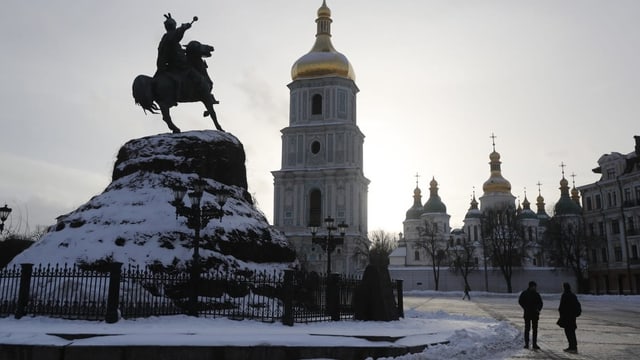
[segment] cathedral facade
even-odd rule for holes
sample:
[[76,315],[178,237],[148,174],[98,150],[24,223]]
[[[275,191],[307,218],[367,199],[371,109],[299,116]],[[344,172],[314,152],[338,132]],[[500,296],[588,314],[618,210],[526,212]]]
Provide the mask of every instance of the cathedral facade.
[[[282,230],[295,248],[303,268],[312,271],[326,272],[327,256],[331,256],[331,272],[350,274],[362,270],[366,264],[365,249],[368,245],[367,234],[367,198],[369,181],[363,173],[363,151],[364,135],[357,126],[356,97],[359,90],[355,82],[355,74],[351,64],[346,57],[335,49],[331,41],[331,11],[324,1],[317,13],[317,29],[315,42],[311,50],[296,61],[291,68],[289,125],[281,130],[282,148],[281,169],[272,172],[274,179],[274,225]],[[335,248],[329,251],[316,240],[331,238],[335,243]],[[337,224],[347,225],[343,234],[338,233]]]
[[[445,204],[438,194],[438,184],[435,178],[430,181],[429,198],[422,205],[422,192],[417,183],[413,197],[413,204],[406,213],[399,245],[390,256],[390,271],[395,278],[405,279],[405,289],[433,289],[430,279],[433,268],[434,261],[438,261],[438,251],[444,257],[453,250],[468,245],[472,254],[469,261],[473,262],[470,278],[471,287],[476,290],[504,291],[504,280],[483,239],[483,217],[490,212],[507,209],[515,214],[514,219],[518,224],[522,243],[521,252],[515,261],[512,283],[516,288],[532,279],[537,279],[542,290],[551,291],[564,281],[575,283],[570,271],[556,271],[552,261],[544,248],[545,232],[551,217],[546,213],[544,199],[539,192],[536,203],[537,209],[533,211],[525,193],[523,203],[516,203],[516,198],[511,191],[511,183],[502,175],[500,155],[495,149],[495,142],[489,155],[490,175],[483,185],[483,193],[478,202],[474,193],[469,208],[466,214],[461,229],[451,229]],[[565,216],[570,219],[580,220],[580,208],[576,190],[574,185],[572,197],[569,193],[569,188],[563,172],[560,184],[561,196],[554,210],[554,216]],[[461,290],[465,287],[460,277],[452,273],[447,259],[440,261],[441,272],[440,290]],[[424,242],[431,243],[435,240],[435,251],[427,249]],[[549,289],[544,288],[548,282]]]

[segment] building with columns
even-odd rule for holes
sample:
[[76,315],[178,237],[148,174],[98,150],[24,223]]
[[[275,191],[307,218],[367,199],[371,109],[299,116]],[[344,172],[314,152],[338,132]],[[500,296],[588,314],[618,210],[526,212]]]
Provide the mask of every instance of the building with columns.
[[331,11],[324,1],[317,12],[315,42],[310,51],[295,61],[291,69],[289,125],[281,130],[282,147],[281,168],[272,172],[274,179],[274,225],[284,232],[296,250],[302,266],[308,270],[326,272],[327,254],[320,246],[313,243],[309,225],[319,226],[318,236],[326,236],[325,219],[330,218],[334,220],[334,226],[341,222],[348,225],[342,243],[337,245],[331,256],[332,272],[349,274],[362,270],[368,261],[358,256],[368,244],[367,233],[367,199],[369,180],[365,177],[363,169],[363,151],[364,135],[357,126],[356,97],[359,90],[355,82],[355,73],[347,57],[335,49],[331,40]]

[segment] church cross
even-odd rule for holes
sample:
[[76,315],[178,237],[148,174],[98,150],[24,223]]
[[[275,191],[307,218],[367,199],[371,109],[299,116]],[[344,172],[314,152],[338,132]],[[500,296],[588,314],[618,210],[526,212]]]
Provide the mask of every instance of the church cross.
[[496,137],[492,131],[492,133],[490,137],[492,140],[492,144],[493,150],[495,153],[495,139]]

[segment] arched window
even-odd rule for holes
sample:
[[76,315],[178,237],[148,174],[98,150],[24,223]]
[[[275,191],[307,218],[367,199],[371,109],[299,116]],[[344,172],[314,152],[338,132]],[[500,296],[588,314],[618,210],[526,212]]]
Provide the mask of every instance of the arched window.
[[309,225],[320,226],[322,225],[321,206],[321,193],[319,189],[315,189],[311,191],[309,198]]
[[315,94],[312,98],[312,105],[311,107],[312,115],[320,115],[322,114],[322,110],[323,100],[321,95],[319,94]]
[[414,260],[419,261],[420,259],[420,254],[418,250],[417,249],[414,253]]

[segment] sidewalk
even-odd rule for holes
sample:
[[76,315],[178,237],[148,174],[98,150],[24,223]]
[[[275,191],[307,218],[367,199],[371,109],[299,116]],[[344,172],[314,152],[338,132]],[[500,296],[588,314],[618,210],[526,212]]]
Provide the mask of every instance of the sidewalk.
[[[620,302],[610,303],[604,297],[586,296],[579,296],[583,309],[583,314],[578,320],[577,334],[579,354],[567,354],[562,350],[568,346],[563,330],[556,325],[560,294],[543,294],[544,307],[540,317],[538,335],[540,350],[519,349],[510,359],[630,359],[637,359],[640,352],[640,310],[640,296],[619,298]],[[419,297],[405,296],[405,309],[412,308],[421,311],[437,311],[444,309],[449,313],[454,314],[489,317],[509,322],[522,332],[524,325],[521,309],[517,303],[517,294],[484,295],[476,296],[472,293],[472,301],[461,300],[462,292],[458,298],[449,294],[429,297]],[[523,339],[521,345],[525,345]]]

